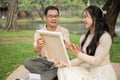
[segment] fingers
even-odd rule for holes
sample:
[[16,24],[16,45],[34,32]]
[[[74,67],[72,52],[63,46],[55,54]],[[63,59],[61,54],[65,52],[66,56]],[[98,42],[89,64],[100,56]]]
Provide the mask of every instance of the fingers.
[[81,50],[79,46],[77,45],[76,44],[76,49]]
[[59,60],[58,59],[54,59],[54,63],[56,67],[61,67],[61,64]]
[[54,59],[54,63],[56,67],[64,67],[65,66],[63,62],[58,59]]
[[77,47],[79,46],[74,44],[72,43],[71,42],[69,49],[71,51],[71,55],[72,54],[77,56],[79,51],[80,51],[80,47]]
[[71,46],[73,49],[77,49],[76,48],[75,44],[71,44]]
[[72,44],[71,43],[72,48],[78,50],[80,50],[80,47],[78,45]]
[[79,49],[79,47],[72,43],[71,43],[69,48],[70,50],[74,50]]
[[45,40],[44,42],[43,38],[39,38],[38,40],[37,38],[37,45],[38,45],[42,47],[45,45]]
[[66,49],[69,49],[70,45],[69,43],[65,42]]

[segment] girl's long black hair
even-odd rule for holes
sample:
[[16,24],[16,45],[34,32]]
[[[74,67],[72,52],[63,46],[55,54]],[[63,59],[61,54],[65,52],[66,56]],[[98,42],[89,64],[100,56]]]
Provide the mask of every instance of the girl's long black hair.
[[[103,12],[99,7],[95,6],[90,6],[86,8],[85,11],[87,11],[91,16],[94,24],[94,20],[95,22],[95,30],[94,35],[90,43],[87,47],[86,50],[88,55],[94,56],[96,49],[99,43],[99,40],[101,36],[105,31],[109,32],[109,28],[105,20]],[[85,43],[87,38],[90,33],[90,30],[87,31],[89,32],[87,32],[85,37],[81,44],[81,49],[83,47],[84,43]]]

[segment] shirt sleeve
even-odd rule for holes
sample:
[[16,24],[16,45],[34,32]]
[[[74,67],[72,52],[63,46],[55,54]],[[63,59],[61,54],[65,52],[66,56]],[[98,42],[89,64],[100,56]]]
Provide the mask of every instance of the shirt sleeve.
[[109,52],[112,42],[111,38],[109,34],[104,33],[101,37],[99,41],[99,44],[96,49],[95,54],[94,56],[91,56],[81,52],[79,52],[78,57],[80,59],[84,61],[89,64],[96,65],[100,64],[105,57],[109,55]]
[[37,46],[37,39],[41,37],[40,36],[37,32],[35,32],[34,37],[34,41],[33,45],[34,47]]
[[70,43],[69,35],[69,31],[67,30],[65,30],[63,34],[63,38],[66,42]]
[[[34,35],[34,41],[33,46],[34,48],[37,47],[37,38],[38,40],[41,36],[36,32]],[[39,53],[39,57],[44,57],[45,56],[44,51],[42,48],[40,52],[37,53]]]

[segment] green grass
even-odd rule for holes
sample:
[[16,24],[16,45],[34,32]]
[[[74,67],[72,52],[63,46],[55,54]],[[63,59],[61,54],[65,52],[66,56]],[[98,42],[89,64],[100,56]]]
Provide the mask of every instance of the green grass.
[[[27,58],[31,57],[35,57],[38,55],[33,52],[33,40],[34,32],[36,31],[28,31],[24,30],[17,32],[5,32],[0,29],[0,80],[5,80],[8,75],[19,66],[25,62],[23,61]],[[110,53],[111,57],[111,61],[114,62],[120,62],[120,37],[115,37],[114,40]],[[78,44],[79,43],[79,39],[81,35],[82,34],[72,34],[71,32],[70,37],[70,39],[72,43]],[[75,56],[71,55],[69,51],[68,50],[70,58],[75,58]]]
[[116,36],[116,38],[115,36],[113,42],[110,53],[111,57],[112,58],[110,58],[112,62],[120,62],[120,37]]
[[5,80],[8,75],[15,69],[20,65],[23,64],[24,60],[29,57],[37,56],[37,54],[34,54],[33,49],[33,39],[34,31],[28,31],[12,32],[5,32],[1,30],[0,31],[0,80]]

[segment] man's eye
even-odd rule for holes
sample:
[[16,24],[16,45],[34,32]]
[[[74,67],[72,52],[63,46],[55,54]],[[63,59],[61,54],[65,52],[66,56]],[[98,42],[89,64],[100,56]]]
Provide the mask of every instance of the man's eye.
[[46,17],[53,18],[58,18],[60,16],[56,15],[49,15]]

